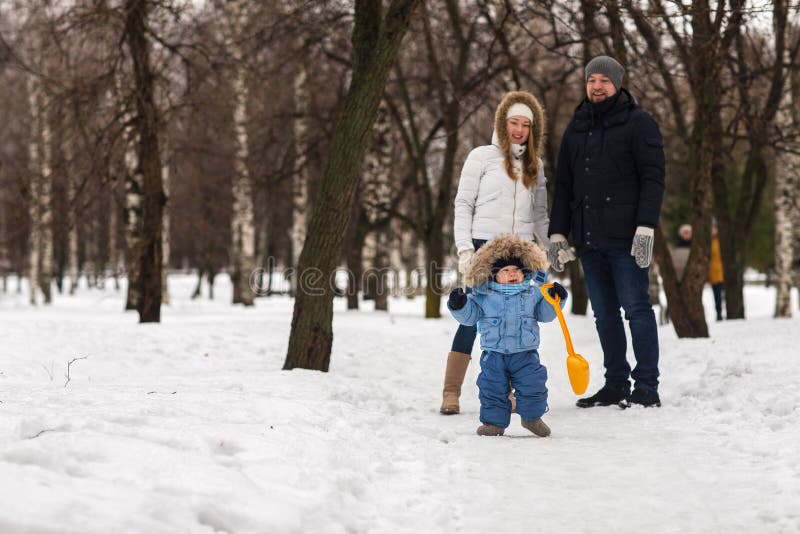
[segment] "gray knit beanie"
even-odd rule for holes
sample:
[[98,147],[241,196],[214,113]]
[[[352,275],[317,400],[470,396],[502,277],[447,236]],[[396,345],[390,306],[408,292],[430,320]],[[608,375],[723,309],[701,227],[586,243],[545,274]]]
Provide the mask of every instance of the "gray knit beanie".
[[625,70],[616,60],[608,56],[597,56],[588,63],[585,69],[585,82],[588,82],[589,75],[596,74],[602,74],[608,77],[617,90],[620,89]]

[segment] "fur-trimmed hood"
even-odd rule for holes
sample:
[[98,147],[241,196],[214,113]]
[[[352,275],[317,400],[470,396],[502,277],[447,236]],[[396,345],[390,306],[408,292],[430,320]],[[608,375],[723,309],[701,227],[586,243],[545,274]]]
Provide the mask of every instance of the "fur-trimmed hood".
[[513,257],[519,258],[527,270],[531,271],[546,270],[549,266],[545,251],[532,242],[524,240],[512,235],[502,235],[488,242],[477,251],[465,273],[465,282],[467,286],[473,287],[489,281],[493,279],[492,266],[496,260]]
[[495,114],[494,127],[498,141],[498,146],[505,153],[510,145],[506,124],[506,115],[510,107],[516,103],[521,103],[526,105],[532,110],[533,116],[531,127],[531,131],[535,141],[537,155],[542,153],[544,145],[545,129],[545,113],[539,101],[531,93],[524,91],[514,91],[506,94],[498,106]]

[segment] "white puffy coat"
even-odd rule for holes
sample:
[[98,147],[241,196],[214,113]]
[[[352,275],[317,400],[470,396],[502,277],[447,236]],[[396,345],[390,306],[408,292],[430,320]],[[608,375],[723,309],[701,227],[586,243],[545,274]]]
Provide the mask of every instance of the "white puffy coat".
[[[511,234],[532,241],[535,235],[544,248],[549,247],[546,179],[543,170],[543,163],[539,159],[539,171],[537,181],[532,191],[524,187],[521,178],[513,181],[507,174],[504,167],[504,154],[499,148],[496,133],[492,140],[493,144],[477,147],[470,152],[463,167],[455,200],[454,225],[454,236],[457,250],[474,249],[472,239],[489,240],[502,234]],[[521,161],[515,157],[515,168],[521,168]],[[514,145],[514,149],[521,150],[524,146]]]

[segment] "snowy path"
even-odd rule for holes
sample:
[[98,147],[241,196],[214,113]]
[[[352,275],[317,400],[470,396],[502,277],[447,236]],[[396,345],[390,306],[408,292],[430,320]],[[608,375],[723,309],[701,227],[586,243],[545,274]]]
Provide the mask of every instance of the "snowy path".
[[[575,408],[564,368],[563,340],[556,323],[543,325],[541,354],[549,370],[551,439],[536,438],[520,427],[516,415],[505,438],[478,438],[477,361],[469,368],[459,416],[443,417],[437,413],[445,357],[455,324],[451,319],[422,320],[422,301],[392,301],[392,314],[342,311],[338,301],[331,372],[282,371],[292,307],[288,298],[261,299],[255,309],[230,308],[223,287],[216,302],[188,300],[193,279],[180,277],[171,282],[175,304],[165,309],[162,325],[137,325],[135,313],[121,313],[121,295],[84,290],[76,298],[60,297],[52,308],[31,309],[19,298],[0,295],[0,481],[0,533],[214,532],[263,533],[496,532],[698,532],[800,532],[800,320],[771,321],[771,291],[748,287],[749,320],[711,323],[712,339],[678,340],[669,326],[662,327],[662,409]],[[576,349],[590,360],[593,392],[602,382],[602,358],[590,318],[568,317]],[[71,365],[69,385],[65,386],[66,361],[88,355]]]

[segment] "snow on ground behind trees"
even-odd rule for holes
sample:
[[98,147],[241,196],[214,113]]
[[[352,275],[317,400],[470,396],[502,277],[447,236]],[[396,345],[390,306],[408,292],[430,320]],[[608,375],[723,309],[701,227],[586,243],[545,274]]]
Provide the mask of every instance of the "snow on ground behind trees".
[[[31,308],[23,295],[0,294],[0,412],[3,422],[0,432],[0,533],[166,532],[488,532],[499,528],[535,532],[800,532],[800,399],[800,319],[773,320],[774,289],[755,286],[746,287],[747,321],[714,322],[710,290],[704,296],[712,338],[678,341],[671,326],[661,326],[662,409],[576,408],[566,375],[564,342],[557,322],[543,325],[541,355],[549,370],[551,438],[539,439],[520,427],[517,415],[504,438],[478,438],[477,348],[464,385],[461,416],[442,417],[438,413],[445,358],[456,324],[446,311],[442,320],[423,320],[424,300],[392,299],[389,313],[345,311],[345,300],[337,298],[331,372],[282,371],[293,305],[287,297],[259,298],[254,310],[230,306],[230,284],[221,276],[216,301],[189,299],[195,279],[178,275],[169,279],[173,303],[162,310],[162,324],[138,325],[136,313],[122,313],[125,291],[80,289],[76,297],[55,295],[52,307]],[[575,347],[591,364],[590,393],[602,385],[602,357],[591,317],[567,316]]]

